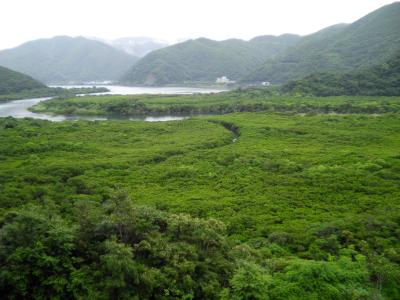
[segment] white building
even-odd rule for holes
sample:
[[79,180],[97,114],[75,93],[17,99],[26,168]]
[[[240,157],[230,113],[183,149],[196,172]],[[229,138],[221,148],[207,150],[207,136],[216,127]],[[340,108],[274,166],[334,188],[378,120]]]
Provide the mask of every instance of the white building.
[[230,80],[228,77],[224,76],[220,77],[219,76],[216,80],[216,83],[219,84],[226,84],[235,83],[235,81]]

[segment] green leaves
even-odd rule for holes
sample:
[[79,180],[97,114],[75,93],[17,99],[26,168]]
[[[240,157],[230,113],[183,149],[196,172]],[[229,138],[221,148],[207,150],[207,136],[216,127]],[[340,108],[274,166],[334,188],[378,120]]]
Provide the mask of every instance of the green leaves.
[[86,204],[80,205],[80,209],[65,217],[80,220],[73,225],[61,218],[59,211],[41,206],[27,206],[6,215],[0,230],[0,290],[3,296],[10,298],[17,297],[48,298],[92,297],[98,299],[164,299],[164,295],[171,299],[214,299],[226,283],[233,269],[233,258],[228,254],[229,246],[224,235],[224,227],[219,221],[194,219],[186,215],[175,215],[163,213],[148,207],[136,206],[122,193],[118,193],[102,206]]
[[77,227],[68,224],[53,211],[49,211],[33,206],[29,206],[18,211],[6,215],[4,223],[0,230],[0,289],[3,296],[22,297],[28,297],[47,298],[54,295],[60,297],[64,297],[68,295],[70,276],[74,270],[73,261],[74,237]]
[[273,280],[271,275],[268,273],[267,269],[261,267],[251,262],[241,261],[230,282],[231,288],[223,291],[221,299],[244,300],[253,300],[251,299],[267,300],[271,299],[269,295],[269,291]]

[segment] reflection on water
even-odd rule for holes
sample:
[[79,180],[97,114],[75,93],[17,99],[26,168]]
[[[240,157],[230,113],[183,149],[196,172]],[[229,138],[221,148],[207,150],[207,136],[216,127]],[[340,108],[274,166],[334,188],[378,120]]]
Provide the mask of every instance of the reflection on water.
[[189,116],[152,116],[123,118],[114,116],[112,117],[86,116],[77,116],[57,115],[41,114],[30,112],[28,108],[42,101],[50,99],[51,98],[40,98],[21,100],[15,100],[13,101],[0,103],[0,117],[7,117],[9,116],[17,118],[23,118],[27,117],[39,119],[43,119],[53,121],[78,120],[106,120],[110,119],[119,120],[131,120],[153,122],[166,121],[181,120],[191,117]]
[[29,117],[36,118],[47,119],[52,116],[41,114],[36,114],[29,111],[28,112],[28,108],[42,101],[48,100],[52,98],[48,97],[46,98],[38,98],[21,100],[17,100],[6,102],[0,102],[0,117],[6,117],[11,116],[16,118],[20,118]]
[[[160,116],[156,117],[148,116],[144,118],[144,121],[149,122],[153,122],[168,121],[172,121],[181,120],[191,117],[189,116]],[[132,118],[131,119],[137,120],[138,119]]]
[[[109,92],[99,93],[94,93],[94,95],[120,95],[143,94],[153,94],[176,95],[187,95],[199,93],[202,94],[217,93],[227,91],[226,89],[216,89],[204,88],[182,87],[131,87],[125,86],[103,85],[96,85],[96,87],[104,87],[110,90]],[[70,85],[66,86],[58,85],[51,87],[72,88],[84,88],[89,86],[79,85]]]
[[[27,117],[54,121],[77,120],[96,120],[119,119],[125,119],[123,118],[113,117],[80,116],[55,115],[41,114],[31,112],[27,109],[41,102],[52,98],[49,97],[45,98],[40,98],[20,100],[15,100],[7,102],[0,102],[0,117],[7,117],[9,116],[17,118],[23,118]],[[111,92],[103,93],[98,94],[119,94],[123,95],[132,94],[183,94],[206,93],[213,93],[222,92],[222,90],[182,87],[135,87],[113,86],[106,86]],[[181,120],[191,117],[189,116],[172,116],[168,115],[166,116],[155,116],[137,117],[125,118],[131,120],[138,120],[151,122]],[[78,87],[86,87],[84,86],[60,86],[63,87],[69,88]]]

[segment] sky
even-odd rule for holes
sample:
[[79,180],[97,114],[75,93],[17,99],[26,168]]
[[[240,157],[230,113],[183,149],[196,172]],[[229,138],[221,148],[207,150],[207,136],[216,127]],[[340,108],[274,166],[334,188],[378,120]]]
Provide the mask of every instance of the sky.
[[167,41],[171,43],[190,38],[205,37],[218,40],[233,38],[249,39],[256,36],[269,34],[276,35],[287,33],[293,33],[303,35],[309,34],[331,25],[339,23],[351,23],[378,8],[395,0],[250,0],[84,0],[0,0],[0,49],[11,48],[27,41],[42,38],[48,38],[58,35],[81,36],[90,36],[111,39],[126,37],[145,36]]

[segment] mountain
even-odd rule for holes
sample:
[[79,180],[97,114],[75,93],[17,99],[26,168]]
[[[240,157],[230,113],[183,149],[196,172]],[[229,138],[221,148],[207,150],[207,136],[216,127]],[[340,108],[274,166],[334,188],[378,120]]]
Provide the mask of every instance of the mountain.
[[124,37],[126,38],[115,39],[117,40],[110,41],[110,45],[114,46],[114,47],[134,56],[139,57],[143,57],[149,53],[156,50],[167,47],[168,45],[166,42],[158,41],[154,39],[146,37]]
[[282,87],[282,92],[322,96],[349,95],[392,96],[396,96],[400,95],[400,50],[395,56],[384,63],[376,66],[353,72],[342,74],[335,74],[329,73],[315,74],[308,76],[303,79],[289,82]]
[[225,76],[232,80],[237,80],[263,62],[267,59],[275,56],[282,51],[298,41],[299,36],[293,35],[283,35],[278,37],[272,36],[261,36],[248,41],[233,39],[222,41],[218,41],[202,38],[188,41],[151,52],[139,61],[121,78],[121,82],[125,84],[156,85],[177,84],[199,82],[215,82],[217,77]]
[[393,56],[400,48],[400,2],[396,2],[390,5],[385,6],[371,13],[359,20],[349,25],[342,24],[333,26],[303,38],[297,43],[276,58],[267,61],[262,67],[255,70],[245,77],[243,81],[247,82],[268,81],[275,83],[280,83],[299,78],[317,72],[346,72],[359,68],[363,68],[381,63]]
[[45,85],[22,73],[16,72],[7,68],[0,66],[0,95],[5,95],[19,92],[24,91],[37,89],[46,88]]
[[149,53],[156,50],[167,47],[168,43],[167,42],[147,37],[125,37],[113,40],[102,39],[102,38],[88,36],[87,38],[93,40],[99,41],[103,43],[107,44],[119,50],[121,50],[128,54],[132,55],[139,58],[143,57]]
[[60,83],[94,81],[114,80],[121,76],[128,68],[137,61],[137,58],[103,43],[81,37],[74,38],[65,36],[59,36],[49,39],[42,39],[29,42],[15,48],[0,51],[0,64],[12,69],[29,75],[38,80],[48,83]]

